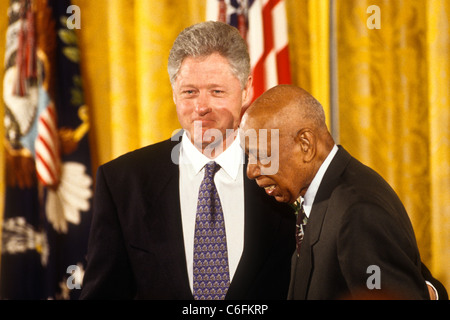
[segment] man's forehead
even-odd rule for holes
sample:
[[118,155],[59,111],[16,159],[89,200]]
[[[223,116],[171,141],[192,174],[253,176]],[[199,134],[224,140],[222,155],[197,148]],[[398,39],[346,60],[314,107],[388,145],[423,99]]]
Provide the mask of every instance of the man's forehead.
[[280,135],[280,130],[275,128],[269,129],[262,128],[260,129],[255,129],[251,128],[246,130],[241,129],[239,134],[242,146],[246,149],[264,148],[266,149],[271,147],[275,147],[279,145]]

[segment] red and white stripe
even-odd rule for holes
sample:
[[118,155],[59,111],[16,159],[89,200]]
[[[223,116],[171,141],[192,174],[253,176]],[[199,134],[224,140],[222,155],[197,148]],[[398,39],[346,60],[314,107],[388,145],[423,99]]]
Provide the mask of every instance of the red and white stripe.
[[[240,26],[235,26],[240,29],[248,44],[253,76],[253,100],[270,88],[278,84],[291,84],[291,75],[289,58],[288,35],[288,31],[285,4],[283,0],[243,0],[240,1],[248,20],[248,30],[243,34]],[[237,9],[230,5],[230,0],[208,0],[207,7],[207,20],[217,20],[229,23],[229,20],[224,20],[224,17],[237,11]]]
[[56,111],[54,106],[51,102],[39,116],[37,130],[37,137],[35,141],[36,167],[37,175],[41,183],[45,186],[55,186],[59,183],[61,166],[59,137],[58,135]]

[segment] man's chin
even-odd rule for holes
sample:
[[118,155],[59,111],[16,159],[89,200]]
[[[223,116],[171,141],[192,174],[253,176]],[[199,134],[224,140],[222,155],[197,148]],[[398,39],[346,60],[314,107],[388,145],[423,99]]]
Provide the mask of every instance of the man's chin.
[[289,199],[282,195],[280,195],[276,194],[278,195],[273,195],[273,196],[277,202],[285,203],[289,203]]
[[213,141],[202,141],[202,143],[196,144],[197,149],[201,150],[202,153],[206,156],[210,158],[214,158],[216,157],[224,151],[224,147],[222,141],[217,141],[211,140]]
[[209,148],[213,148],[217,145],[218,145],[221,140],[222,139],[216,139],[216,137],[209,137],[201,136],[203,137],[197,136],[195,136],[193,140],[191,140],[196,147],[199,148],[203,149],[209,147]]

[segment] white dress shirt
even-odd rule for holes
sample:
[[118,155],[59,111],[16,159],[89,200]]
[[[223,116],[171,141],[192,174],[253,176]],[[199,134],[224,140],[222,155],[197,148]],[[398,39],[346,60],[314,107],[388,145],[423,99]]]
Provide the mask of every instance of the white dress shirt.
[[240,145],[240,140],[238,135],[232,144],[215,159],[211,159],[202,154],[192,143],[184,131],[181,144],[179,161],[180,179],[179,183],[180,193],[180,201],[183,232],[188,273],[191,291],[193,287],[193,257],[194,235],[198,194],[199,188],[204,176],[204,167],[208,162],[213,161],[219,164],[221,168],[215,175],[214,180],[221,202],[224,216],[227,242],[230,281],[232,280],[243,251],[244,233],[244,197],[243,174],[244,152]]
[[323,177],[331,162],[338,150],[337,144],[334,146],[320,167],[307,190],[303,198],[304,204],[303,202],[303,206],[306,216],[309,218],[313,203],[319,187],[323,178]]

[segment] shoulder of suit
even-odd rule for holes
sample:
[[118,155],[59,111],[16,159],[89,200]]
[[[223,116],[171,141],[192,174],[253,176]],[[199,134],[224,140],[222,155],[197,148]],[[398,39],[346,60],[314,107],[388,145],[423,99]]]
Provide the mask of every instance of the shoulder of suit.
[[340,176],[338,182],[331,195],[334,204],[342,208],[346,207],[350,207],[358,203],[365,203],[379,206],[389,211],[394,208],[398,209],[402,208],[402,203],[395,191],[385,179],[378,172],[354,158],[352,156],[349,162]]
[[156,170],[172,163],[172,157],[178,157],[177,149],[180,145],[180,141],[168,139],[163,141],[134,150],[124,154],[102,165],[103,170],[121,170],[129,171],[138,170],[143,167],[147,169],[153,168]]

